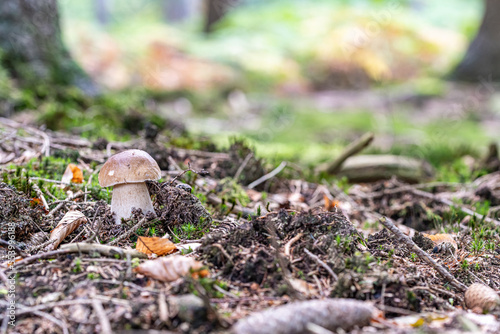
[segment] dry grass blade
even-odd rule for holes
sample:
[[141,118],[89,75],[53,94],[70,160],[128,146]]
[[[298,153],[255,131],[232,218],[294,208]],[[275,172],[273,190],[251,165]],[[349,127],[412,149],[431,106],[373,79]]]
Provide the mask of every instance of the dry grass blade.
[[60,243],[77,228],[83,223],[87,222],[87,218],[80,212],[76,210],[70,210],[64,216],[56,227],[51,233],[49,241],[55,241],[51,245],[52,249],[57,248]]
[[335,331],[338,329],[348,330],[355,326],[361,327],[369,325],[375,310],[373,306],[366,302],[344,299],[326,299],[324,300],[316,300],[297,302],[255,313],[246,318],[241,320],[233,326],[232,332],[235,334],[297,334],[306,333],[308,324],[314,324],[322,327],[328,330]]

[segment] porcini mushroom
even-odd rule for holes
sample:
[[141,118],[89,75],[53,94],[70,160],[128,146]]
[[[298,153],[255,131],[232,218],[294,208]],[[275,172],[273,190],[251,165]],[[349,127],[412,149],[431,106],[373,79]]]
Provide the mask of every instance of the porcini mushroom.
[[157,162],[146,152],[141,150],[131,149],[111,156],[102,167],[99,173],[98,179],[101,187],[108,187],[113,186],[113,191],[111,203],[111,209],[115,216],[116,224],[120,224],[122,218],[127,218],[131,216],[132,208],[137,208],[142,210],[145,214],[150,212],[154,213],[154,209],[150,197],[145,181],[150,180],[157,180],[161,178],[161,172]]

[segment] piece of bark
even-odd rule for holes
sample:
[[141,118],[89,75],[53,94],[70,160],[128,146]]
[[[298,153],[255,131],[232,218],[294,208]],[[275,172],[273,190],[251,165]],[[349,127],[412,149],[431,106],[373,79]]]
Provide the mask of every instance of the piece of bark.
[[361,327],[369,325],[374,313],[375,309],[370,303],[355,300],[345,299],[326,299],[324,300],[313,300],[297,302],[265,310],[261,312],[257,312],[237,322],[232,329],[232,333],[237,334],[296,334],[307,333],[307,325],[310,323],[320,326],[331,331],[335,331],[340,328],[348,330],[356,326]]
[[394,176],[404,181],[411,183],[418,183],[426,181],[430,179],[434,176],[434,171],[431,165],[426,161],[403,156],[387,155],[362,155],[351,157],[345,161],[340,170],[336,175],[339,177],[347,177],[352,182],[371,182],[385,179],[389,179]]

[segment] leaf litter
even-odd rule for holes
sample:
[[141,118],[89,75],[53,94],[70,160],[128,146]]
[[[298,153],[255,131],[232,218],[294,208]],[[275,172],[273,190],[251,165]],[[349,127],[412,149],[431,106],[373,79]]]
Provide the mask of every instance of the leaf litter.
[[[301,331],[319,332],[341,328],[346,333],[418,333],[481,331],[495,334],[499,329],[498,291],[499,287],[498,223],[493,210],[481,210],[474,204],[485,199],[494,204],[500,203],[498,171],[486,175],[469,184],[436,183],[409,185],[394,179],[352,186],[347,193],[333,184],[319,184],[273,176],[251,190],[245,187],[269,172],[251,151],[237,143],[226,153],[155,147],[155,158],[164,161],[163,182],[147,183],[157,215],[145,215],[137,209],[122,225],[116,225],[106,200],[106,190],[94,189],[92,179],[112,149],[147,148],[146,140],[113,144],[93,150],[93,144],[59,136],[55,149],[73,150],[79,153],[75,163],[83,167],[82,182],[55,189],[58,180],[44,179],[21,170],[2,168],[4,182],[0,184],[1,240],[9,240],[8,223],[15,223],[14,244],[17,262],[7,269],[7,245],[1,244],[2,278],[16,270],[17,332],[59,333],[58,332],[98,333],[108,321],[114,331],[129,329],[149,329],[196,333],[232,331],[236,333],[273,332],[286,320],[285,332]],[[51,145],[50,132],[48,137],[33,140],[10,158],[22,165],[24,151],[41,159]],[[144,262],[140,239],[146,237],[173,242],[181,254],[161,256],[166,248],[142,242],[151,257],[161,257]],[[418,246],[404,240],[381,226],[383,216],[391,221]],[[461,284],[478,290],[467,293],[440,272],[441,267]],[[41,196],[32,185],[37,186],[48,203],[50,214],[37,200]],[[238,186],[221,180],[237,175]],[[422,249],[433,262],[426,261],[414,248]],[[61,245],[48,249],[56,235]],[[69,218],[75,210],[81,212],[77,219]],[[84,217],[88,222],[78,225],[74,221]],[[472,217],[467,209],[478,213]]]

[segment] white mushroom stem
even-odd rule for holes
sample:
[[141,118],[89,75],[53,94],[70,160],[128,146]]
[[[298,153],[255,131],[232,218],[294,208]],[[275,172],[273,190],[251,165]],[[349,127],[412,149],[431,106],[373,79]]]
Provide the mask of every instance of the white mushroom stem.
[[115,216],[115,221],[117,225],[121,224],[121,219],[130,217],[132,213],[132,208],[141,209],[144,214],[151,212],[155,213],[147,187],[145,182],[138,183],[118,184],[113,187],[113,191],[111,203],[111,209]]

